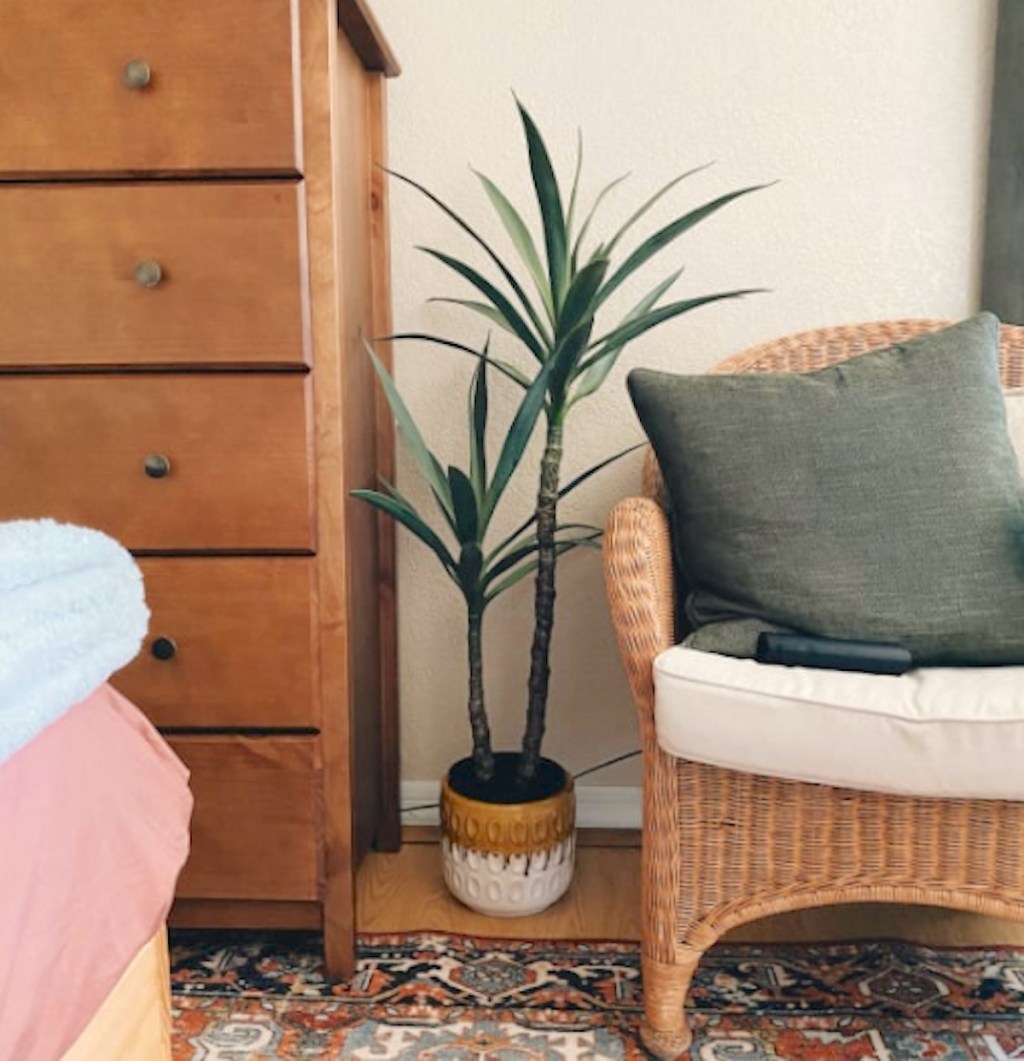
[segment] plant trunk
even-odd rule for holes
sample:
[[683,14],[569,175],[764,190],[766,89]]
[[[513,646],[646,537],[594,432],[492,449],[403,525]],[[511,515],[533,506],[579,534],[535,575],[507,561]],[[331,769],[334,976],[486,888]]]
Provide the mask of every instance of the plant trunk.
[[472,734],[474,767],[477,778],[484,783],[494,776],[494,760],[488,721],[485,708],[484,695],[482,645],[482,623],[483,615],[481,611],[469,610],[467,638],[469,675],[469,687],[468,710]]
[[519,780],[526,783],[536,775],[544,732],[550,672],[549,658],[554,619],[556,558],[555,543],[559,480],[562,452],[562,424],[549,422],[544,453],[542,457],[537,506],[538,564],[535,583],[534,635],[531,651],[531,667],[528,688],[527,718],[518,773]]

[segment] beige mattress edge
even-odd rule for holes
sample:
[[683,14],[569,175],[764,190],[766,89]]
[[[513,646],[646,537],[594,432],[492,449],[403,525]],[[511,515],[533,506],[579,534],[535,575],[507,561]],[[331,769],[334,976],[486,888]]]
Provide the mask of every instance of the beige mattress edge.
[[61,1061],[171,1061],[171,1030],[169,960],[166,929],[162,927],[135,956],[120,979],[75,1043],[63,1056]]

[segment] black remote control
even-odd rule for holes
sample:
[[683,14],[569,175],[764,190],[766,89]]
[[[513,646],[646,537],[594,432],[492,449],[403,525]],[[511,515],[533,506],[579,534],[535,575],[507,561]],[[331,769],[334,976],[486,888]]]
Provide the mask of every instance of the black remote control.
[[757,662],[879,674],[898,675],[910,670],[913,665],[911,654],[907,649],[896,643],[845,640],[798,634],[764,632],[759,635],[756,656]]

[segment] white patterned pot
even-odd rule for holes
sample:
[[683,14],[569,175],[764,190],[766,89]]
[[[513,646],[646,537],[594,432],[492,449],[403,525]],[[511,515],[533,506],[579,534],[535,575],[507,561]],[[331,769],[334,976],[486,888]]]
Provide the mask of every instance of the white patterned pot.
[[553,796],[527,803],[501,804],[472,799],[453,790],[446,777],[442,784],[441,805],[443,871],[446,885],[456,898],[479,913],[497,917],[527,916],[542,911],[564,895],[572,880],[575,858],[575,797],[571,778],[567,773],[564,788]]

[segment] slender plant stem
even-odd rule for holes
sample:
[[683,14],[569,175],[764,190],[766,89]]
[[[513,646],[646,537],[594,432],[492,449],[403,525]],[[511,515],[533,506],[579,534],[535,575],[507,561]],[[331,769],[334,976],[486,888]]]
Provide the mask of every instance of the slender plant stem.
[[480,781],[490,781],[494,774],[494,763],[489,726],[485,708],[483,674],[482,641],[482,629],[483,611],[470,608],[468,615],[468,630],[467,635],[469,678],[469,691],[468,708],[473,744],[473,758],[475,774]]
[[526,783],[536,775],[544,731],[550,671],[550,648],[554,622],[556,554],[555,545],[559,480],[563,450],[562,445],[563,428],[560,421],[549,421],[544,452],[542,457],[537,504],[537,516],[538,566],[535,581],[534,635],[531,651],[531,666],[528,687],[528,701],[526,725],[518,769],[519,780]]

